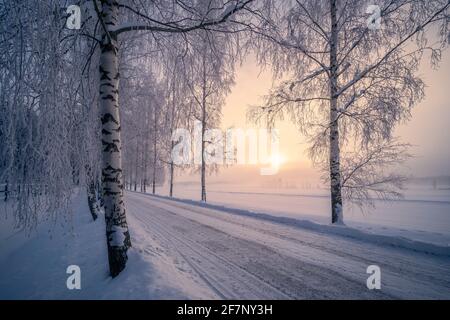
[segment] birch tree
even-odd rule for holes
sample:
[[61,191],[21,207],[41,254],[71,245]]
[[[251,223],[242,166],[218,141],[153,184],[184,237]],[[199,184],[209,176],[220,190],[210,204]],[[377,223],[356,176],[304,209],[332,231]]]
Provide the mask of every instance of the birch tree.
[[164,67],[165,90],[166,92],[166,104],[162,132],[164,139],[162,146],[163,159],[161,161],[167,165],[168,169],[169,197],[172,197],[174,192],[175,176],[176,169],[181,167],[175,164],[172,158],[172,151],[175,145],[176,141],[172,140],[174,132],[180,127],[185,128],[189,126],[189,116],[191,108],[189,98],[190,92],[187,84],[189,80],[183,67],[183,56],[184,52],[178,52],[173,55],[169,55]]
[[[248,115],[255,120],[265,118],[270,124],[287,115],[297,124],[301,132],[309,138],[310,146],[309,153],[314,162],[326,169],[331,198],[331,221],[338,224],[343,223],[343,190],[349,199],[369,201],[370,189],[385,197],[400,195],[389,186],[399,186],[400,177],[387,174],[384,166],[406,158],[402,153],[405,148],[393,140],[392,134],[396,124],[409,119],[411,109],[424,97],[424,83],[417,75],[417,68],[424,55],[429,53],[432,65],[437,66],[441,52],[447,45],[449,0],[420,1],[395,0],[377,1],[379,15],[373,13],[370,1],[308,1],[298,0],[294,1],[266,1],[264,13],[265,22],[253,27],[260,63],[272,65],[275,76],[281,79],[266,97],[262,106],[252,109]],[[342,157],[351,154],[350,158]],[[430,36],[436,30],[436,35]]]
[[91,53],[91,42],[78,43],[82,30],[73,32],[65,29],[66,15],[66,8],[61,7],[60,1],[37,2],[33,1],[3,1],[0,5],[0,101],[0,139],[2,143],[0,158],[0,181],[8,181],[11,185],[10,189],[14,196],[14,217],[19,228],[34,228],[39,221],[55,217],[59,209],[68,203],[75,184],[81,184],[86,162],[84,150],[86,146],[83,142],[84,126],[83,117],[88,100],[82,77],[85,71],[83,59]]
[[[119,94],[118,90],[119,80],[119,72],[118,53],[120,49],[119,36],[129,32],[143,31],[173,34],[184,33],[199,29],[213,28],[217,29],[225,28],[227,20],[247,7],[251,0],[243,1],[205,1],[206,9],[201,12],[195,10],[197,3],[186,2],[181,4],[177,1],[151,1],[145,3],[149,6],[133,7],[114,0],[102,0],[99,8],[97,1],[93,2],[102,30],[100,45],[100,61],[99,65],[100,79],[100,101],[102,129],[103,158],[102,171],[103,190],[110,271],[113,277],[117,276],[125,266],[127,259],[127,251],[131,244],[126,218],[125,207],[123,199],[123,186],[119,108]],[[121,21],[119,14],[122,10],[134,18],[131,22]]]
[[[86,174],[95,178],[96,172],[101,171],[110,274],[114,277],[125,267],[128,249],[131,245],[123,197],[123,186],[121,128],[119,100],[120,54],[127,49],[122,40],[140,38],[155,49],[167,48],[173,38],[186,38],[188,33],[195,30],[206,29],[216,32],[232,32],[238,28],[234,20],[249,13],[250,0],[218,1],[214,0],[204,3],[208,8],[200,13],[197,9],[197,1],[154,0],[136,1],[96,0],[92,1],[82,0],[75,2],[81,7],[82,21],[80,30],[65,29],[67,16],[63,2],[58,0],[40,1],[10,1],[0,2],[0,56],[0,91],[1,111],[0,134],[5,144],[1,145],[0,181],[7,181],[17,189],[17,204],[16,217],[21,225],[33,226],[42,218],[36,212],[46,212],[50,215],[56,214],[63,202],[67,203],[76,185],[82,183],[81,178]],[[94,106],[92,116],[99,112],[101,153],[102,163],[96,167],[95,155],[89,160],[87,145],[81,142],[87,137],[82,129],[90,123],[86,117],[86,106]],[[87,86],[98,83],[99,111],[92,99],[98,95],[86,93]],[[97,80],[82,78],[97,69]],[[88,137],[96,136],[95,125]]]
[[[163,99],[159,98],[162,91],[159,84],[152,73],[153,71],[148,63],[147,59],[137,59],[134,66],[127,67],[122,73],[125,81],[121,81],[121,100],[127,104],[127,109],[122,112],[123,117],[124,137],[123,135],[124,147],[124,178],[130,190],[137,191],[139,185],[140,191],[146,192],[146,188],[149,183],[149,178],[152,174],[153,156],[149,155],[154,151],[151,148],[155,140],[153,134],[159,132],[161,128],[154,128],[153,114],[161,112]],[[158,143],[159,136],[155,136]]]
[[[209,145],[215,144],[211,137],[206,136],[207,129],[216,128],[220,123],[221,109],[225,101],[226,96],[230,91],[231,86],[234,84],[234,58],[233,45],[227,35],[219,36],[206,32],[197,32],[198,40],[191,48],[192,49],[191,56],[195,58],[186,63],[187,73],[189,80],[189,87],[194,106],[191,113],[191,118],[199,124],[199,135],[196,139],[194,157],[196,162],[200,162],[201,194],[201,201],[206,201],[206,186],[207,164],[207,157],[211,156],[208,150]],[[194,132],[195,132],[198,126],[194,126]]]

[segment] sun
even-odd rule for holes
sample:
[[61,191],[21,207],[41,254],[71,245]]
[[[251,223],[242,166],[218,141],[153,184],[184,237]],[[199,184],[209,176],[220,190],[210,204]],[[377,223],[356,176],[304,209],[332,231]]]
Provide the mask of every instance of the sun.
[[272,167],[276,168],[280,168],[285,162],[285,158],[280,154],[273,154],[270,159],[270,164],[271,162]]

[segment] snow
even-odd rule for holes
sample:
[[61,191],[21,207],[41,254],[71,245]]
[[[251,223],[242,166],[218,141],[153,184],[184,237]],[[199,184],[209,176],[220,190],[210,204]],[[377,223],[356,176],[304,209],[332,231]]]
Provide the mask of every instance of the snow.
[[[403,248],[426,253],[450,256],[450,246],[441,245],[404,238],[400,236],[389,236],[368,232],[364,230],[353,228],[349,228],[341,223],[331,225],[329,224],[322,224],[307,220],[302,220],[259,212],[255,212],[247,210],[234,208],[185,199],[172,198],[171,200],[193,205],[195,205],[210,209],[219,210],[223,212],[245,216],[286,225],[292,227],[296,227],[302,229],[306,229],[325,234],[339,235],[367,242]],[[156,195],[153,197],[160,197]],[[165,199],[165,197],[160,198]]]
[[[73,211],[68,224],[43,224],[28,237],[21,232],[14,232],[8,223],[1,223],[0,243],[0,299],[80,299],[284,299],[347,298],[368,299],[401,298],[429,298],[448,299],[450,295],[450,256],[445,252],[425,253],[428,249],[413,244],[414,250],[404,248],[404,244],[396,246],[386,244],[387,238],[376,241],[360,231],[342,226],[336,227],[290,217],[271,216],[243,209],[237,210],[189,200],[175,200],[132,192],[126,192],[127,215],[133,247],[129,250],[129,259],[126,269],[114,280],[108,276],[104,218],[100,216],[95,222],[91,219],[84,194],[74,197]],[[366,286],[368,265],[379,265],[382,275],[382,290],[368,290]],[[81,290],[67,290],[66,285],[68,265],[79,265],[81,270]]]
[[[209,298],[208,294],[203,292],[202,288],[189,279],[177,277],[177,272],[165,256],[160,254],[158,247],[147,234],[143,240],[140,228],[131,215],[128,220],[133,237],[133,247],[129,252],[128,267],[115,279],[109,278],[104,217],[100,216],[94,223],[90,214],[84,194],[75,197],[73,201],[73,213],[66,224],[57,223],[54,227],[52,223],[44,223],[28,235],[13,229],[11,216],[4,220],[4,206],[0,204],[1,221],[0,228],[0,299],[168,299]],[[67,290],[66,281],[69,276],[66,272],[69,265],[78,265],[81,270],[81,290]]]
[[113,226],[112,229],[112,233],[111,233],[109,242],[111,246],[122,246],[124,245],[125,237],[125,233],[127,230],[128,229],[118,226]]
[[344,225],[343,218],[342,205],[340,204],[336,204],[337,222],[336,220],[335,224]]
[[223,17],[227,17],[231,12],[237,8],[236,4],[230,3],[226,8],[223,13],[222,16]]
[[[450,189],[427,189],[422,186],[409,186],[405,191],[405,199],[389,201],[374,200],[376,207],[363,212],[356,207],[344,205],[344,223],[349,227],[368,233],[402,238],[446,247],[450,246]],[[208,203],[223,206],[229,209],[240,209],[282,217],[308,221],[326,225],[330,223],[330,203],[328,191],[323,189],[286,189],[266,188],[242,184],[238,185],[229,183],[209,183],[207,190]],[[174,194],[177,198],[195,200],[199,199],[200,191],[196,184],[187,183],[179,186],[175,185]],[[164,186],[157,190],[157,194],[168,195],[168,187]]]

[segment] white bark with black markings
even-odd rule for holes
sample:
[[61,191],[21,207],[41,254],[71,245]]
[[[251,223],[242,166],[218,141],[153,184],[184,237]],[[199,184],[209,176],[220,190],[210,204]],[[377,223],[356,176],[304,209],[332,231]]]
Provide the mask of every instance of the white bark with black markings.
[[[100,100],[102,131],[102,172],[103,194],[105,212],[106,230],[109,263],[111,276],[115,277],[125,268],[127,257],[127,251],[131,246],[131,242],[127,224],[123,194],[123,186],[120,125],[118,92],[119,84],[119,71],[118,56],[119,44],[114,33],[104,32],[102,40],[99,71],[100,75]],[[118,6],[116,0],[102,0],[102,17],[106,30],[111,30],[117,24]]]
[[330,5],[331,29],[330,52],[330,118],[329,141],[330,145],[329,152],[329,164],[330,182],[331,204],[332,223],[343,224],[342,197],[341,184],[340,161],[339,131],[338,120],[337,92],[338,88],[337,81],[337,56],[338,30],[336,12],[336,0],[331,0]]

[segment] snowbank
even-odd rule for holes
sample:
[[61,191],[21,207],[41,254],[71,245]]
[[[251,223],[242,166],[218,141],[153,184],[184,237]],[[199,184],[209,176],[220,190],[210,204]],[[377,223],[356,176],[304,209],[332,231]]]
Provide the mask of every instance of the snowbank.
[[250,217],[290,226],[293,227],[306,229],[327,234],[343,236],[358,240],[382,245],[386,245],[432,254],[450,256],[450,246],[445,246],[414,240],[399,236],[390,236],[373,233],[354,228],[348,227],[344,225],[330,225],[317,223],[307,220],[270,214],[220,205],[207,203],[188,199],[175,198],[171,198],[164,196],[146,194],[152,196],[164,199],[168,199],[188,204],[195,205],[228,213]]
[[[163,299],[210,298],[205,292],[188,278],[179,276],[179,272],[168,258],[159,253],[158,246],[140,227],[131,217],[129,218],[133,247],[129,251],[129,260],[126,269],[114,280],[109,276],[108,269],[104,219],[102,215],[94,222],[89,212],[85,195],[81,194],[74,197],[72,213],[68,214],[68,221],[54,224],[50,222],[42,224],[28,235],[12,228],[11,216],[5,221],[4,209],[0,207],[2,218],[0,232],[0,299]],[[65,272],[70,265],[78,265],[81,270],[81,290],[69,290],[66,285],[67,278],[71,275]]]

